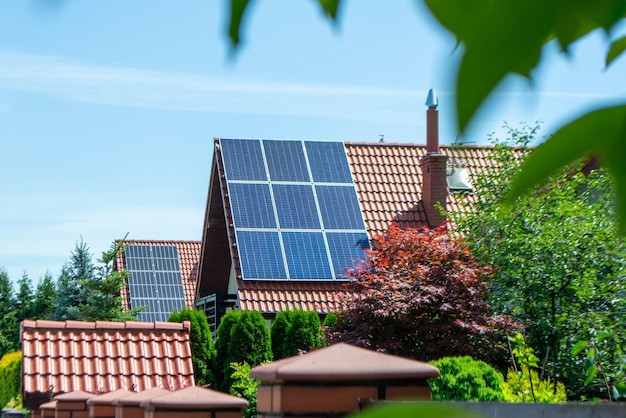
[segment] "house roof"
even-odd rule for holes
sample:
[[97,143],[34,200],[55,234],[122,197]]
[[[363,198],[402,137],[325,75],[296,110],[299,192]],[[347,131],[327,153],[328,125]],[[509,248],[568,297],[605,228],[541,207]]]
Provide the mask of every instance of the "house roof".
[[341,290],[342,283],[334,281],[315,282],[311,281],[305,282],[298,282],[296,286],[289,282],[279,281],[251,281],[239,280],[238,285],[238,297],[241,310],[255,310],[268,314],[272,314],[282,311],[299,309],[316,311],[322,313],[333,311],[338,307],[336,297],[337,292]]
[[[392,222],[398,223],[401,228],[418,228],[429,225],[423,201],[423,175],[420,161],[427,153],[426,144],[396,143],[355,143],[347,142],[345,147],[367,232],[371,240],[384,232]],[[229,201],[224,198],[226,187],[221,151],[216,147],[208,196],[200,263],[199,282],[195,293],[198,298],[214,293],[226,293],[233,260],[237,259],[237,249],[232,250],[234,240]],[[237,280],[237,295],[242,309],[254,309],[269,314],[286,309],[314,309],[320,312],[329,312],[335,309],[334,295],[341,287],[341,282],[281,281],[259,281]],[[493,153],[493,146],[462,146],[442,145],[439,152],[448,157],[448,166],[464,167],[470,175],[495,167],[496,163],[490,157]],[[470,193],[448,193],[446,205],[448,212],[458,212],[464,210],[460,204],[461,199],[475,200]]]
[[[347,143],[346,147],[350,167],[352,172],[368,234],[373,238],[385,232],[392,222],[398,223],[401,228],[419,228],[429,226],[422,200],[423,177],[420,161],[426,154],[426,145],[407,143]],[[454,164],[466,168],[470,176],[497,166],[491,157],[493,153],[493,146],[466,145],[462,146],[440,145],[440,153],[448,157],[448,165]],[[448,193],[447,208],[448,212],[459,212],[465,209],[460,204],[461,199],[474,201],[472,195],[465,193]]]
[[194,385],[194,379],[189,339],[190,323],[142,322],[110,322],[100,321],[92,322],[70,321],[24,320],[22,324],[22,382],[24,405],[30,409],[37,409],[41,403],[49,401],[51,395],[79,391],[96,394],[106,393],[118,390],[141,391],[157,387],[167,388]]
[[[191,308],[194,306],[195,292],[200,254],[201,242],[197,241],[167,240],[124,240],[125,244],[130,245],[147,245],[176,246],[178,254],[186,305]],[[124,255],[121,251],[116,260],[116,270],[126,269],[126,264]],[[124,307],[130,307],[130,300],[127,285],[122,290],[122,294]]]

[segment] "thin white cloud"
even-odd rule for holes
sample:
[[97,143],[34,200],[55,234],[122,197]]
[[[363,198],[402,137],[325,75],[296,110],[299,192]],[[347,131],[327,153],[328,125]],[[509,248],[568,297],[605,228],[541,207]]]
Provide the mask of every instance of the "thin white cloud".
[[[100,66],[72,61],[57,57],[0,51],[0,89],[43,94],[67,100],[96,104],[161,109],[234,113],[273,114],[337,117],[338,113],[345,117],[369,118],[361,111],[364,106],[380,103],[384,105],[388,100],[408,99],[412,101],[426,94],[420,91],[378,87],[338,84],[281,82],[246,80],[181,73],[170,73],[120,66]],[[358,111],[350,112],[351,107],[357,107]]]

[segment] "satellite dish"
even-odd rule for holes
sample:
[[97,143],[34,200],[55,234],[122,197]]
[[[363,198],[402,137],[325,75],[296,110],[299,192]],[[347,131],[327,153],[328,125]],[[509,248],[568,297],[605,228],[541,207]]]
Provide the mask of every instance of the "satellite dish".
[[465,192],[469,193],[473,192],[473,188],[470,182],[469,178],[469,174],[466,167],[455,167],[453,166],[446,168],[446,180],[448,187],[451,192]]

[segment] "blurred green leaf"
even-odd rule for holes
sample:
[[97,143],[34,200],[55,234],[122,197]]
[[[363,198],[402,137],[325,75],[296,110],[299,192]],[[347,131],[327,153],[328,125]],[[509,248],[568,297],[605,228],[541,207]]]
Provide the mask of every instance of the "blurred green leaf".
[[572,355],[577,355],[587,348],[587,341],[578,341],[574,346],[571,351],[572,353]]
[[597,110],[586,114],[561,128],[550,138],[534,150],[522,165],[520,172],[512,182],[510,191],[505,203],[510,206],[519,197],[538,185],[551,174],[561,167],[580,158],[593,154],[600,156],[602,163],[614,177],[617,197],[617,209],[619,221],[619,228],[622,233],[626,231],[626,163],[626,104]]
[[594,360],[596,355],[596,351],[595,348],[591,347],[588,351],[587,354],[587,358],[593,360]]
[[249,0],[230,0],[230,17],[228,29],[228,36],[231,43],[231,47],[236,48],[240,43],[240,33],[243,20],[246,11],[249,4]]
[[340,3],[340,0],[317,0],[326,15],[335,20],[337,17],[338,8]]
[[508,1],[486,0],[424,0],[437,20],[457,37],[457,41],[465,47],[458,72],[456,106],[459,130],[463,132],[477,111],[498,84],[509,74],[518,74],[530,79],[530,72],[538,65],[544,44],[555,38],[563,49],[567,50],[572,43],[597,28],[607,31],[626,15],[626,2],[619,0],[609,0],[565,2],[561,0],[516,0]]
[[623,37],[612,42],[612,43],[606,57],[606,65],[607,67],[616,59],[626,50],[626,36]]
[[434,418],[483,418],[485,417],[472,411],[468,411],[460,408],[454,408],[447,406],[424,403],[395,403],[393,404],[384,404],[368,407],[356,414],[350,415],[351,418],[403,418],[407,417]]
[[586,371],[586,380],[585,378],[584,384],[587,385],[591,382],[596,375],[598,371],[598,367],[595,365],[591,365]]
[[597,335],[596,340],[599,342],[601,342],[610,337],[614,336],[614,333],[610,332],[602,332]]

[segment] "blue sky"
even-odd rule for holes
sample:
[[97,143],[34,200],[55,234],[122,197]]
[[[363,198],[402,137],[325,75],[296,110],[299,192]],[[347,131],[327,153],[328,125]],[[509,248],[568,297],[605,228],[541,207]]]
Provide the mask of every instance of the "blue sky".
[[[81,236],[97,257],[117,238],[200,240],[210,169],[213,137],[298,138],[376,141],[383,133],[387,142],[425,142],[425,100],[428,88],[435,87],[439,93],[441,142],[450,143],[457,137],[452,113],[453,76],[458,56],[454,38],[438,27],[419,1],[345,0],[338,26],[323,19],[313,0],[262,0],[254,3],[244,31],[244,46],[232,60],[224,35],[226,1],[182,0],[177,2],[149,0],[110,0],[99,2],[72,0],[25,0],[0,3],[0,264],[15,281],[26,271],[35,283],[47,270],[55,276]],[[504,120],[512,125],[543,120],[543,135],[596,104],[623,98],[626,92],[626,59],[622,59],[607,71],[602,66],[606,45],[602,34],[597,33],[578,43],[568,58],[559,53],[554,45],[547,46],[549,54],[535,73],[533,84],[512,76],[498,90],[464,140],[486,144],[488,132],[500,133]]]

